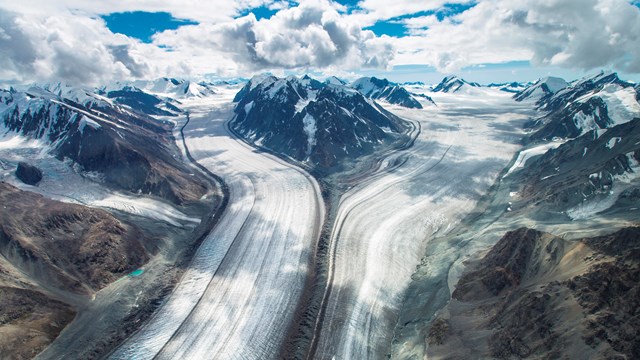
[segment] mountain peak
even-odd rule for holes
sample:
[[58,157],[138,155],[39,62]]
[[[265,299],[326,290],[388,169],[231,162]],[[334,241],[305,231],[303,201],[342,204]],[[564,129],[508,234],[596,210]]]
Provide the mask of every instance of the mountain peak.
[[564,79],[557,77],[545,77],[538,80],[533,84],[527,87],[513,96],[516,101],[522,101],[526,99],[533,99],[540,101],[542,98],[550,96],[568,87],[569,85]]
[[454,75],[450,75],[443,78],[443,80],[435,87],[434,87],[432,91],[435,92],[454,93],[466,87],[479,87],[480,85],[474,82],[469,82],[465,80]]
[[326,78],[324,82],[326,84],[342,85],[346,85],[347,83],[347,82],[335,76],[331,76],[327,78]]
[[237,95],[236,115],[231,124],[231,129],[248,141],[282,154],[290,158],[310,164],[322,172],[329,173],[342,166],[344,161],[372,153],[375,149],[408,140],[405,134],[410,126],[384,110],[373,101],[366,99],[363,94],[351,87],[325,83],[320,89],[316,89],[316,81],[310,78],[305,81],[288,77],[283,79],[277,78],[266,86],[258,85],[252,91],[247,84]]
[[422,105],[404,88],[385,79],[381,79],[374,77],[363,77],[353,82],[351,86],[366,97],[374,99],[384,100],[392,104],[394,104],[409,108],[416,108],[421,109]]

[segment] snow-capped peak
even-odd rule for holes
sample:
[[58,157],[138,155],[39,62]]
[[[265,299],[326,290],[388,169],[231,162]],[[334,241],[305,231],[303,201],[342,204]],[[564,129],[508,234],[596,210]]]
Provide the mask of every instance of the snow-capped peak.
[[547,77],[537,80],[535,83],[519,92],[514,95],[514,99],[517,101],[521,101],[528,99],[540,100],[541,98],[555,94],[564,89],[568,87],[569,85],[564,79],[556,77]]
[[327,78],[326,78],[324,82],[325,84],[340,85],[346,85],[347,83],[347,82],[335,76],[331,76]]
[[478,83],[473,82],[469,82],[454,75],[450,75],[445,77],[437,86],[432,89],[433,92],[437,92],[454,93],[466,87],[481,87]]

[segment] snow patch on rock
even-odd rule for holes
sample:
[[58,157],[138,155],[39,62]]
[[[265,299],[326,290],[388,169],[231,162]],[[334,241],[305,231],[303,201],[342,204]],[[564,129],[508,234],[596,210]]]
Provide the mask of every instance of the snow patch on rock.
[[307,151],[307,155],[309,155],[316,144],[316,137],[315,137],[317,129],[316,125],[316,121],[314,117],[307,113],[303,119],[303,129],[307,136],[308,142]]
[[79,123],[79,129],[81,133],[83,133],[86,126],[87,127],[88,126],[94,129],[98,129],[102,126],[95,121],[83,115]]

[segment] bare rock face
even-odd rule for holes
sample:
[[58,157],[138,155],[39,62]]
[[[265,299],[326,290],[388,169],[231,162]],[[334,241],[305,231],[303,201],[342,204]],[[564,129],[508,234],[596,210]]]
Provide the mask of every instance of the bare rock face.
[[75,316],[75,311],[68,305],[62,302],[54,300],[37,291],[17,288],[0,286],[0,358],[19,359],[31,359],[46,347]]
[[19,162],[18,166],[16,170],[16,175],[20,180],[26,184],[31,185],[36,185],[41,181],[43,176],[42,171],[38,168],[24,162]]
[[0,275],[0,359],[31,359],[53,341],[67,324],[73,320],[77,309],[57,297],[60,293],[69,294],[90,295],[112,282],[138,268],[150,258],[143,245],[149,237],[136,227],[117,219],[106,211],[50,200],[38,194],[22,190],[0,181]]
[[432,321],[425,340],[429,345],[427,352],[428,358],[488,358],[507,359],[530,358],[573,358],[577,356],[587,358],[640,358],[640,227],[629,227],[609,235],[570,241],[539,231],[523,228],[505,234],[482,259],[473,264],[461,277],[452,296],[452,300],[441,315]]
[[[498,295],[519,285],[531,269],[530,265],[537,243],[545,234],[534,229],[522,228],[515,231],[507,232],[504,236],[489,252],[480,262],[477,270],[466,273],[460,279],[452,296],[459,300],[475,300]],[[553,250],[553,245],[547,249],[550,255]]]
[[121,222],[105,211],[51,200],[37,194],[20,190],[6,183],[0,183],[0,216],[3,220],[0,226],[0,253],[16,267],[34,278],[72,292],[83,293],[99,290],[107,284],[136,269],[146,261],[149,257],[142,244],[145,235],[134,226]]
[[567,281],[566,286],[570,289],[586,315],[583,325],[584,327],[582,336],[586,344],[593,348],[603,349],[604,356],[611,357],[622,354],[629,358],[640,358],[640,227],[624,228],[614,234],[582,240],[593,248],[604,254],[615,257],[615,261],[597,264],[588,272]]

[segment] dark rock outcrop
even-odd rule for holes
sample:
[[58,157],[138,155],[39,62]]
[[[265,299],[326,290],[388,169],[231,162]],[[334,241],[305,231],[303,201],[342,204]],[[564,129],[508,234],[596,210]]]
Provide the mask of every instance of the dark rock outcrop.
[[38,168],[24,162],[19,162],[15,173],[17,178],[26,184],[31,185],[37,185],[41,181],[43,176],[42,171]]
[[515,94],[513,98],[517,101],[523,101],[527,99],[534,99],[538,101],[551,96],[570,85],[563,79],[555,77],[546,77],[539,80],[520,91]]

